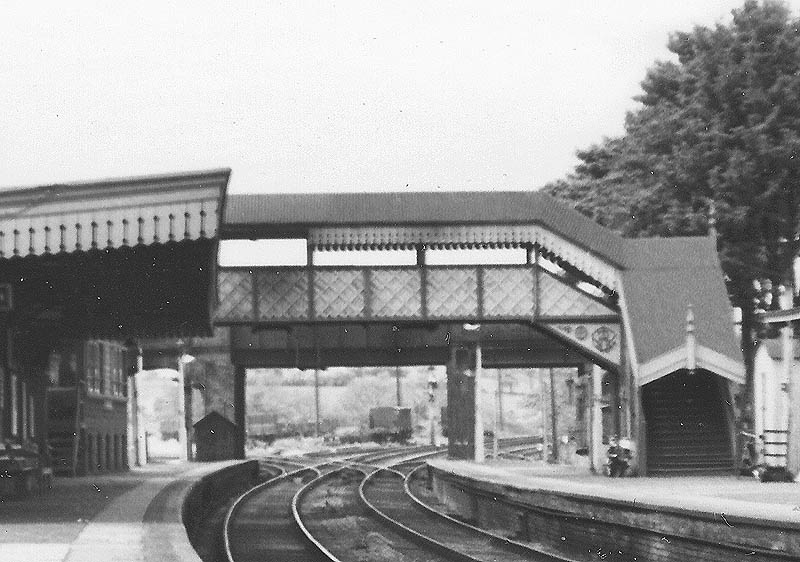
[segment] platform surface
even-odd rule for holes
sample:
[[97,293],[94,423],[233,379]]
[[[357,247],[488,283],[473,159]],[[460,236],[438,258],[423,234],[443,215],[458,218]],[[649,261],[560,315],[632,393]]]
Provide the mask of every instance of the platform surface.
[[661,508],[709,514],[713,516],[722,517],[729,515],[747,519],[752,519],[800,528],[800,483],[763,483],[754,478],[730,476],[697,476],[610,478],[602,475],[591,474],[586,465],[552,465],[537,461],[488,460],[483,463],[435,459],[428,463],[446,472],[466,477],[521,489],[543,490],[575,495],[593,497],[655,508]]
[[0,498],[0,561],[7,562],[94,562],[200,561],[191,547],[180,519],[181,499],[191,485],[205,475],[230,463],[177,463],[153,464],[122,473],[113,473],[71,478],[56,478],[52,489],[42,495],[24,499]]

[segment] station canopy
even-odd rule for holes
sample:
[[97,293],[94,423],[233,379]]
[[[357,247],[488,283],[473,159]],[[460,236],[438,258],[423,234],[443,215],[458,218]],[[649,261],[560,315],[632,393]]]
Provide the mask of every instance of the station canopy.
[[209,335],[217,248],[217,226],[231,170],[219,170],[0,190],[0,278],[8,304],[7,321],[18,330],[43,331],[70,337],[116,338]]

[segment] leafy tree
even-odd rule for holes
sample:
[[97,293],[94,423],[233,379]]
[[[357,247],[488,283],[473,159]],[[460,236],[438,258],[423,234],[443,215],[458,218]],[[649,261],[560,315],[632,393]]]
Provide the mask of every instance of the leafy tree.
[[369,410],[374,407],[394,405],[395,388],[393,380],[387,377],[366,375],[352,381],[339,403],[340,411],[348,413],[350,418],[348,422],[353,425],[366,425],[368,417]]
[[607,139],[577,154],[581,162],[566,179],[547,185],[544,191],[573,203],[579,211],[628,236],[666,236],[707,234],[711,206],[715,209],[719,239],[720,256],[734,304],[744,309],[745,355],[749,365],[752,346],[748,340],[757,291],[753,280],[770,279],[774,285],[791,280],[792,261],[799,251],[798,236],[800,162],[800,23],[782,2],[750,0],[734,12],[731,23],[671,34],[667,45],[678,61],[658,62],[649,69],[641,85],[640,108],[628,114],[623,137]]

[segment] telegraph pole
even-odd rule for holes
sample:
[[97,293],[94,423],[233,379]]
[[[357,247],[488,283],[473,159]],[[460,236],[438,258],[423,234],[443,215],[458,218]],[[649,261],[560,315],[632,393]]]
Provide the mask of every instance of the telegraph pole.
[[475,348],[474,388],[474,396],[475,404],[474,408],[475,414],[474,431],[475,447],[474,445],[475,461],[479,463],[484,462],[485,458],[482,413],[480,386],[480,382],[482,371],[482,352],[480,338],[478,338]]
[[315,407],[315,421],[314,434],[315,438],[318,438],[320,434],[320,394],[319,373],[319,369],[317,366],[314,370],[314,385]]
[[502,382],[502,373],[500,369],[496,369],[497,373],[497,377],[498,407],[498,416],[499,426],[500,430],[504,430],[503,400],[502,397],[503,393]]
[[556,390],[554,369],[552,367],[549,369],[550,379],[551,418],[552,442],[552,461],[556,463],[559,457],[558,444],[557,410],[556,401]]
[[398,362],[395,369],[396,387],[396,400],[398,408],[402,406],[401,376],[400,366]]
[[320,415],[320,394],[319,373],[321,366],[319,342],[317,331],[315,327],[314,332],[315,362],[314,377],[315,399],[315,424],[314,435],[317,439],[319,437],[321,428],[320,427],[321,420]]

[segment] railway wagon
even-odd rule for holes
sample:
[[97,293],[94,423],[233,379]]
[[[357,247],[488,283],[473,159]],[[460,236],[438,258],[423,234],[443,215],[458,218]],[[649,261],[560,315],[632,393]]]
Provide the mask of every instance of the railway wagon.
[[369,424],[370,434],[373,440],[378,441],[386,441],[388,440],[400,442],[407,441],[412,435],[411,409],[406,407],[376,407],[371,409],[369,413]]

